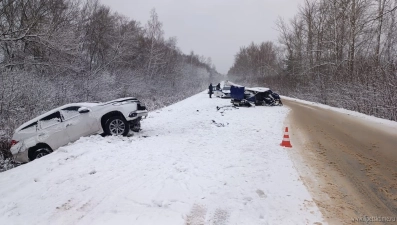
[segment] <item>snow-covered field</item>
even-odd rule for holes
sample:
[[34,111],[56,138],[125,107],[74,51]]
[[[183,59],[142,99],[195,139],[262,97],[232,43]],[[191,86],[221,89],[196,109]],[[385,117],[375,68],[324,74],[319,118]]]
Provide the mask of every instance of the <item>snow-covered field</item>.
[[132,137],[108,137],[94,136],[82,138],[75,143],[61,148],[50,155],[22,166],[0,174],[0,224],[165,224],[312,224],[318,222],[324,223],[322,216],[299,177],[287,153],[294,150],[280,147],[284,129],[284,120],[288,112],[287,107],[223,108],[217,111],[216,107],[230,106],[230,100],[210,98],[203,92],[181,102],[154,112],[142,124],[143,131]]

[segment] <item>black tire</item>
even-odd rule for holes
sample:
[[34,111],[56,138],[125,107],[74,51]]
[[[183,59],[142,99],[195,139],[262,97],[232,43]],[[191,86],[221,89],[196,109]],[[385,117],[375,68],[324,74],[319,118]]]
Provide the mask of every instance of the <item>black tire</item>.
[[283,104],[281,100],[279,100],[279,106],[283,106]]
[[139,121],[135,122],[135,123],[131,125],[131,130],[134,132],[139,132],[141,129],[141,123],[142,122]]
[[40,158],[51,153],[53,151],[47,147],[41,146],[43,147],[36,147],[36,148],[29,158],[32,161],[36,159]]
[[107,120],[105,124],[105,134],[108,135],[118,136],[119,135],[127,136],[129,132],[129,125],[128,123],[123,117],[119,116],[114,116]]

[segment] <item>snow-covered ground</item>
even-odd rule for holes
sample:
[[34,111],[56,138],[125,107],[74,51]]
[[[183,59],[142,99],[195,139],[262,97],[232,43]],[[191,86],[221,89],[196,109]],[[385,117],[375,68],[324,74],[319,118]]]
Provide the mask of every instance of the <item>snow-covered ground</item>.
[[[295,150],[280,147],[284,129],[284,120],[288,112],[287,107],[274,107],[232,108],[229,100],[210,98],[203,92],[181,102],[154,112],[142,124],[143,131],[132,137],[108,137],[94,136],[82,138],[75,143],[61,148],[48,156],[0,174],[0,224],[180,224],[312,224],[318,222],[324,223],[322,216],[292,164],[287,151]],[[216,106],[225,107],[217,110]]]

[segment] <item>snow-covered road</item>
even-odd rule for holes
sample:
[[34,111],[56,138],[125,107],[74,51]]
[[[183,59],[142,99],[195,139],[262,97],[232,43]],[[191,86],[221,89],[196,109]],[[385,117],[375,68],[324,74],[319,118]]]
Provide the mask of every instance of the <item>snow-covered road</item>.
[[191,224],[312,224],[318,222],[324,223],[322,216],[291,162],[287,152],[295,149],[285,149],[279,146],[283,136],[284,120],[289,111],[286,107],[224,108],[217,111],[216,107],[230,106],[230,100],[210,98],[203,92],[176,104],[151,113],[142,124],[143,131],[132,137],[108,137],[94,136],[82,138],[75,143],[61,148],[50,155],[22,166],[0,174],[0,224]]

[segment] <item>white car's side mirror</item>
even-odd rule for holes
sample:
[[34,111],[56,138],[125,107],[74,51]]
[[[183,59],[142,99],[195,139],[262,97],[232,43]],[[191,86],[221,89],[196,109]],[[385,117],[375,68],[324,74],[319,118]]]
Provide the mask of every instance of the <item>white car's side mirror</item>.
[[86,107],[80,107],[78,110],[78,111],[80,114],[85,113],[91,112],[89,111],[91,110]]

